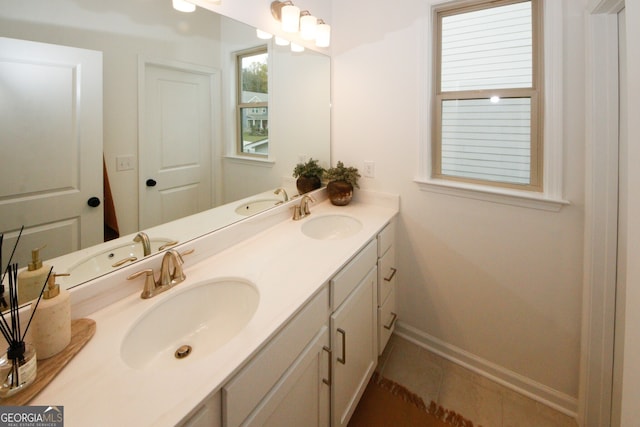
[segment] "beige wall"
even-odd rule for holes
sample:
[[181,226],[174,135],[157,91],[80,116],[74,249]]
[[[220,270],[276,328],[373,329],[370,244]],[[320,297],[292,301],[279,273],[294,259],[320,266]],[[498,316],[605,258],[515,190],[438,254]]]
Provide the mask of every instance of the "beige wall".
[[424,68],[422,55],[431,47],[423,31],[428,14],[428,7],[423,0],[408,0],[399,5],[392,2],[352,0],[334,2],[332,160],[342,160],[362,168],[364,160],[375,161],[376,178],[361,180],[364,188],[399,193],[401,198],[400,227],[398,237],[400,321],[452,347],[452,354],[466,352],[482,364],[494,364],[502,371],[511,371],[533,384],[548,387],[575,406],[578,390],[584,207],[584,114],[583,1],[566,0],[564,26],[564,197],[572,203],[557,213],[504,205],[420,191],[416,183],[418,147],[421,141],[420,104],[426,101],[420,93]]

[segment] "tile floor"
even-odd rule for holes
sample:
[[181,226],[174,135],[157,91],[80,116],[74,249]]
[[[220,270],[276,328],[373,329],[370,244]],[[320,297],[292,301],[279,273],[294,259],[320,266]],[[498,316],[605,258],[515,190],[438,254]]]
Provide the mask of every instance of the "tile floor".
[[377,369],[383,376],[404,386],[421,397],[428,406],[432,400],[447,409],[455,411],[478,426],[489,427],[577,427],[576,421],[569,417],[447,360],[397,335],[393,335],[379,361]]

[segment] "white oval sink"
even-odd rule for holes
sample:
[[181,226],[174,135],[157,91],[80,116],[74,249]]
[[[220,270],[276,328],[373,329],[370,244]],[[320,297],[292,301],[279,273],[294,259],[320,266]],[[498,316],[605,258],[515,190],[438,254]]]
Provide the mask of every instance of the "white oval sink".
[[301,230],[305,235],[314,239],[325,240],[337,240],[346,238],[356,234],[362,229],[362,224],[358,219],[345,215],[325,215],[310,219],[302,225]]
[[[134,242],[128,242],[128,243],[106,249],[94,255],[87,257],[71,267],[67,271],[71,276],[65,280],[65,282],[74,283],[80,283],[94,278],[100,275],[113,271],[119,267],[143,258],[144,256],[142,244]],[[169,239],[150,239],[151,253],[158,252],[160,247],[171,242]]]
[[260,200],[255,200],[244,203],[238,206],[235,210],[236,214],[247,216],[252,215],[258,213],[282,203],[282,200],[276,199],[258,199]]
[[[123,340],[120,353],[124,362],[132,368],[139,370],[157,369],[161,375],[163,369],[179,367],[189,360],[193,361],[207,355],[223,346],[242,330],[249,322],[257,310],[259,299],[259,291],[250,281],[234,278],[223,278],[192,285],[166,299],[143,314],[131,327]],[[183,346],[188,346],[190,353],[185,358],[177,358],[176,353]]]

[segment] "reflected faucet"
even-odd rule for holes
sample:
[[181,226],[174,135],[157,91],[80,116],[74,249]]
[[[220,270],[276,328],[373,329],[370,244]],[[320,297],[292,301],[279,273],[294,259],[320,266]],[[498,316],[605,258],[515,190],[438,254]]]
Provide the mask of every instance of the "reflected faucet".
[[279,195],[281,192],[283,195],[283,202],[279,202],[278,204],[283,203],[288,201],[289,199],[288,195],[284,188],[280,187],[274,191],[274,194]]
[[147,234],[143,232],[139,232],[134,238],[133,241],[136,242],[142,242],[144,256],[147,256],[151,254],[151,249],[150,242],[149,238]]

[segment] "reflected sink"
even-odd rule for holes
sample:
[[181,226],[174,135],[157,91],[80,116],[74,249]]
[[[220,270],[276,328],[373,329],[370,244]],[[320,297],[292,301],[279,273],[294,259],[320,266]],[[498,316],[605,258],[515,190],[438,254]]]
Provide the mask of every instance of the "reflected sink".
[[345,215],[326,215],[313,218],[303,224],[301,230],[305,235],[314,239],[325,240],[337,240],[346,238],[356,234],[362,229],[362,224],[358,219]]
[[[72,275],[64,282],[75,283],[80,283],[94,278],[98,276],[112,271],[116,269],[120,266],[144,258],[142,243],[130,242],[119,246],[113,247],[106,249],[99,253],[86,258],[68,269],[67,273]],[[158,252],[163,245],[167,245],[173,241],[166,239],[155,239],[151,238],[150,242],[152,254]]]
[[133,369],[142,370],[156,369],[161,373],[163,369],[179,367],[189,360],[193,361],[214,352],[228,342],[247,325],[257,310],[259,299],[259,292],[253,284],[246,280],[234,278],[227,278],[208,281],[192,285],[173,295],[168,294],[166,299],[151,308],[138,319],[126,334],[121,346],[120,354],[124,362]]
[[238,206],[235,210],[236,214],[247,216],[252,215],[258,213],[282,203],[282,200],[278,199],[258,199],[244,203]]

